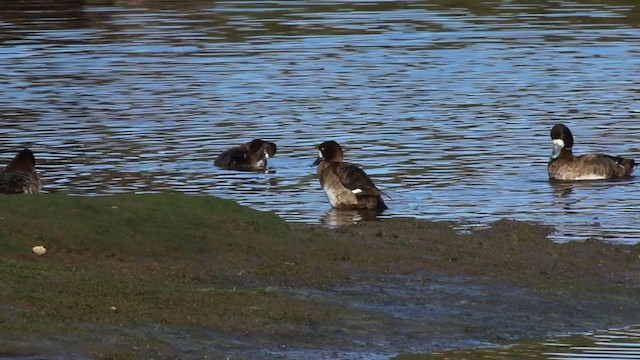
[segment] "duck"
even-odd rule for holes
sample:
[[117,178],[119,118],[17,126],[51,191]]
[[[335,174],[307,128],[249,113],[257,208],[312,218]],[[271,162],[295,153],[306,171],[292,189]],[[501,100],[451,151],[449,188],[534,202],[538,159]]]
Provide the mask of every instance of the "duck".
[[574,142],[572,134],[569,128],[563,124],[555,124],[551,129],[550,134],[553,144],[553,150],[548,165],[548,175],[551,180],[590,180],[617,179],[629,177],[637,166],[636,160],[602,154],[588,154],[577,156],[573,154],[572,149]]
[[0,192],[7,194],[33,194],[40,193],[41,187],[41,182],[35,168],[36,162],[32,151],[26,148],[19,151],[17,155],[12,159],[4,169],[0,171]]
[[382,198],[383,192],[376,187],[371,179],[362,168],[354,164],[344,162],[344,152],[340,145],[334,141],[324,141],[318,147],[319,152],[317,158],[311,166],[317,166],[317,172],[320,183],[327,197],[333,208],[340,209],[361,210],[365,209],[374,210],[382,210],[388,208]]
[[238,146],[228,149],[219,155],[214,161],[214,165],[222,168],[234,170],[263,170],[267,168],[267,160],[275,155],[277,148],[276,143],[265,141],[261,139],[254,139],[254,140]]

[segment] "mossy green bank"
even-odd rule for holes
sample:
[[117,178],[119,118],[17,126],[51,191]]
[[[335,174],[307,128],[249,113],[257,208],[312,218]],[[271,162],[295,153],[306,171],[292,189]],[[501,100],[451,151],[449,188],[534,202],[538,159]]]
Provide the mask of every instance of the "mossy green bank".
[[[273,213],[261,212],[215,197],[168,193],[98,197],[81,197],[58,194],[0,196],[0,355],[25,354],[95,358],[197,358],[208,357],[262,358],[294,349],[310,356],[349,354],[396,354],[404,351],[425,352],[444,342],[454,349],[462,341],[502,342],[506,339],[534,338],[554,333],[624,325],[640,321],[639,288],[640,250],[637,246],[618,246],[595,241],[566,244],[553,243],[545,237],[552,229],[544,226],[504,220],[487,229],[469,234],[458,234],[449,224],[407,219],[370,222],[331,230],[315,225],[289,224]],[[30,250],[36,245],[46,246],[47,253],[39,257]],[[408,308],[409,316],[398,316],[398,309]],[[554,313],[548,316],[541,314],[550,307]],[[464,310],[465,318],[454,315]]]

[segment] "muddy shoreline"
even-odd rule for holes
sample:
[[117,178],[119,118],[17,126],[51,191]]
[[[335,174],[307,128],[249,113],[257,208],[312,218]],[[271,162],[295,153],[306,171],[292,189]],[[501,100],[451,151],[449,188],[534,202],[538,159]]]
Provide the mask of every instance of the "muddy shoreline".
[[[0,289],[5,295],[0,302],[0,358],[31,354],[41,358],[93,358],[114,359],[137,358],[310,358],[379,359],[451,349],[486,347],[562,334],[640,324],[640,246],[614,245],[595,240],[558,244],[547,239],[551,227],[508,220],[497,221],[489,228],[467,234],[456,233],[451,224],[412,219],[383,220],[332,229],[311,225],[287,223],[273,214],[258,212],[221,199],[173,194],[84,198],[53,195],[30,197],[4,197],[1,211]],[[48,253],[38,258],[29,251],[36,242],[46,244]]]

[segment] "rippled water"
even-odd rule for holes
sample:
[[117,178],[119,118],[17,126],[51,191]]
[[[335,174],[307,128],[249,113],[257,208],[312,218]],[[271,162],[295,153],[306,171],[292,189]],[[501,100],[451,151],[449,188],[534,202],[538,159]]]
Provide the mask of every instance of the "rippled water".
[[607,359],[611,360],[624,359],[640,359],[640,328],[630,328],[626,329],[618,329],[600,332],[591,333],[580,336],[558,338],[547,342],[542,345],[546,347],[545,355],[550,359],[559,360],[582,359]]
[[[22,145],[34,148],[47,191],[92,195],[132,192],[176,191],[221,196],[263,210],[274,210],[288,220],[332,224],[353,221],[359,214],[332,211],[311,168],[319,142],[334,138],[345,147],[347,160],[361,164],[391,198],[383,217],[407,216],[436,220],[457,220],[473,226],[505,217],[557,225],[556,240],[597,238],[630,243],[638,242],[640,187],[637,178],[624,181],[554,185],[547,180],[546,164],[551,147],[548,131],[555,122],[566,122],[574,132],[577,153],[599,151],[640,158],[640,28],[640,7],[632,0],[574,1],[290,1],[65,1],[0,2],[0,127],[0,160],[5,163]],[[258,137],[277,142],[279,149],[268,173],[233,172],[213,168],[213,160],[224,148]]]
[[541,358],[551,360],[569,360],[604,359],[609,360],[640,359],[640,327],[616,329],[588,333],[580,335],[558,337],[542,342],[522,344],[499,349],[461,350],[448,353],[433,354],[424,358],[433,360],[440,359],[446,360],[471,359],[490,359],[497,360],[530,359]]

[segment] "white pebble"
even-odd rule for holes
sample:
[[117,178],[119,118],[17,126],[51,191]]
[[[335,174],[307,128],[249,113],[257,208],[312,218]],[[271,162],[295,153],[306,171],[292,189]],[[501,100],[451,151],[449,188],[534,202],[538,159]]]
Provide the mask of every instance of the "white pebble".
[[36,246],[32,248],[32,251],[37,255],[42,255],[46,253],[46,248],[43,246]]

